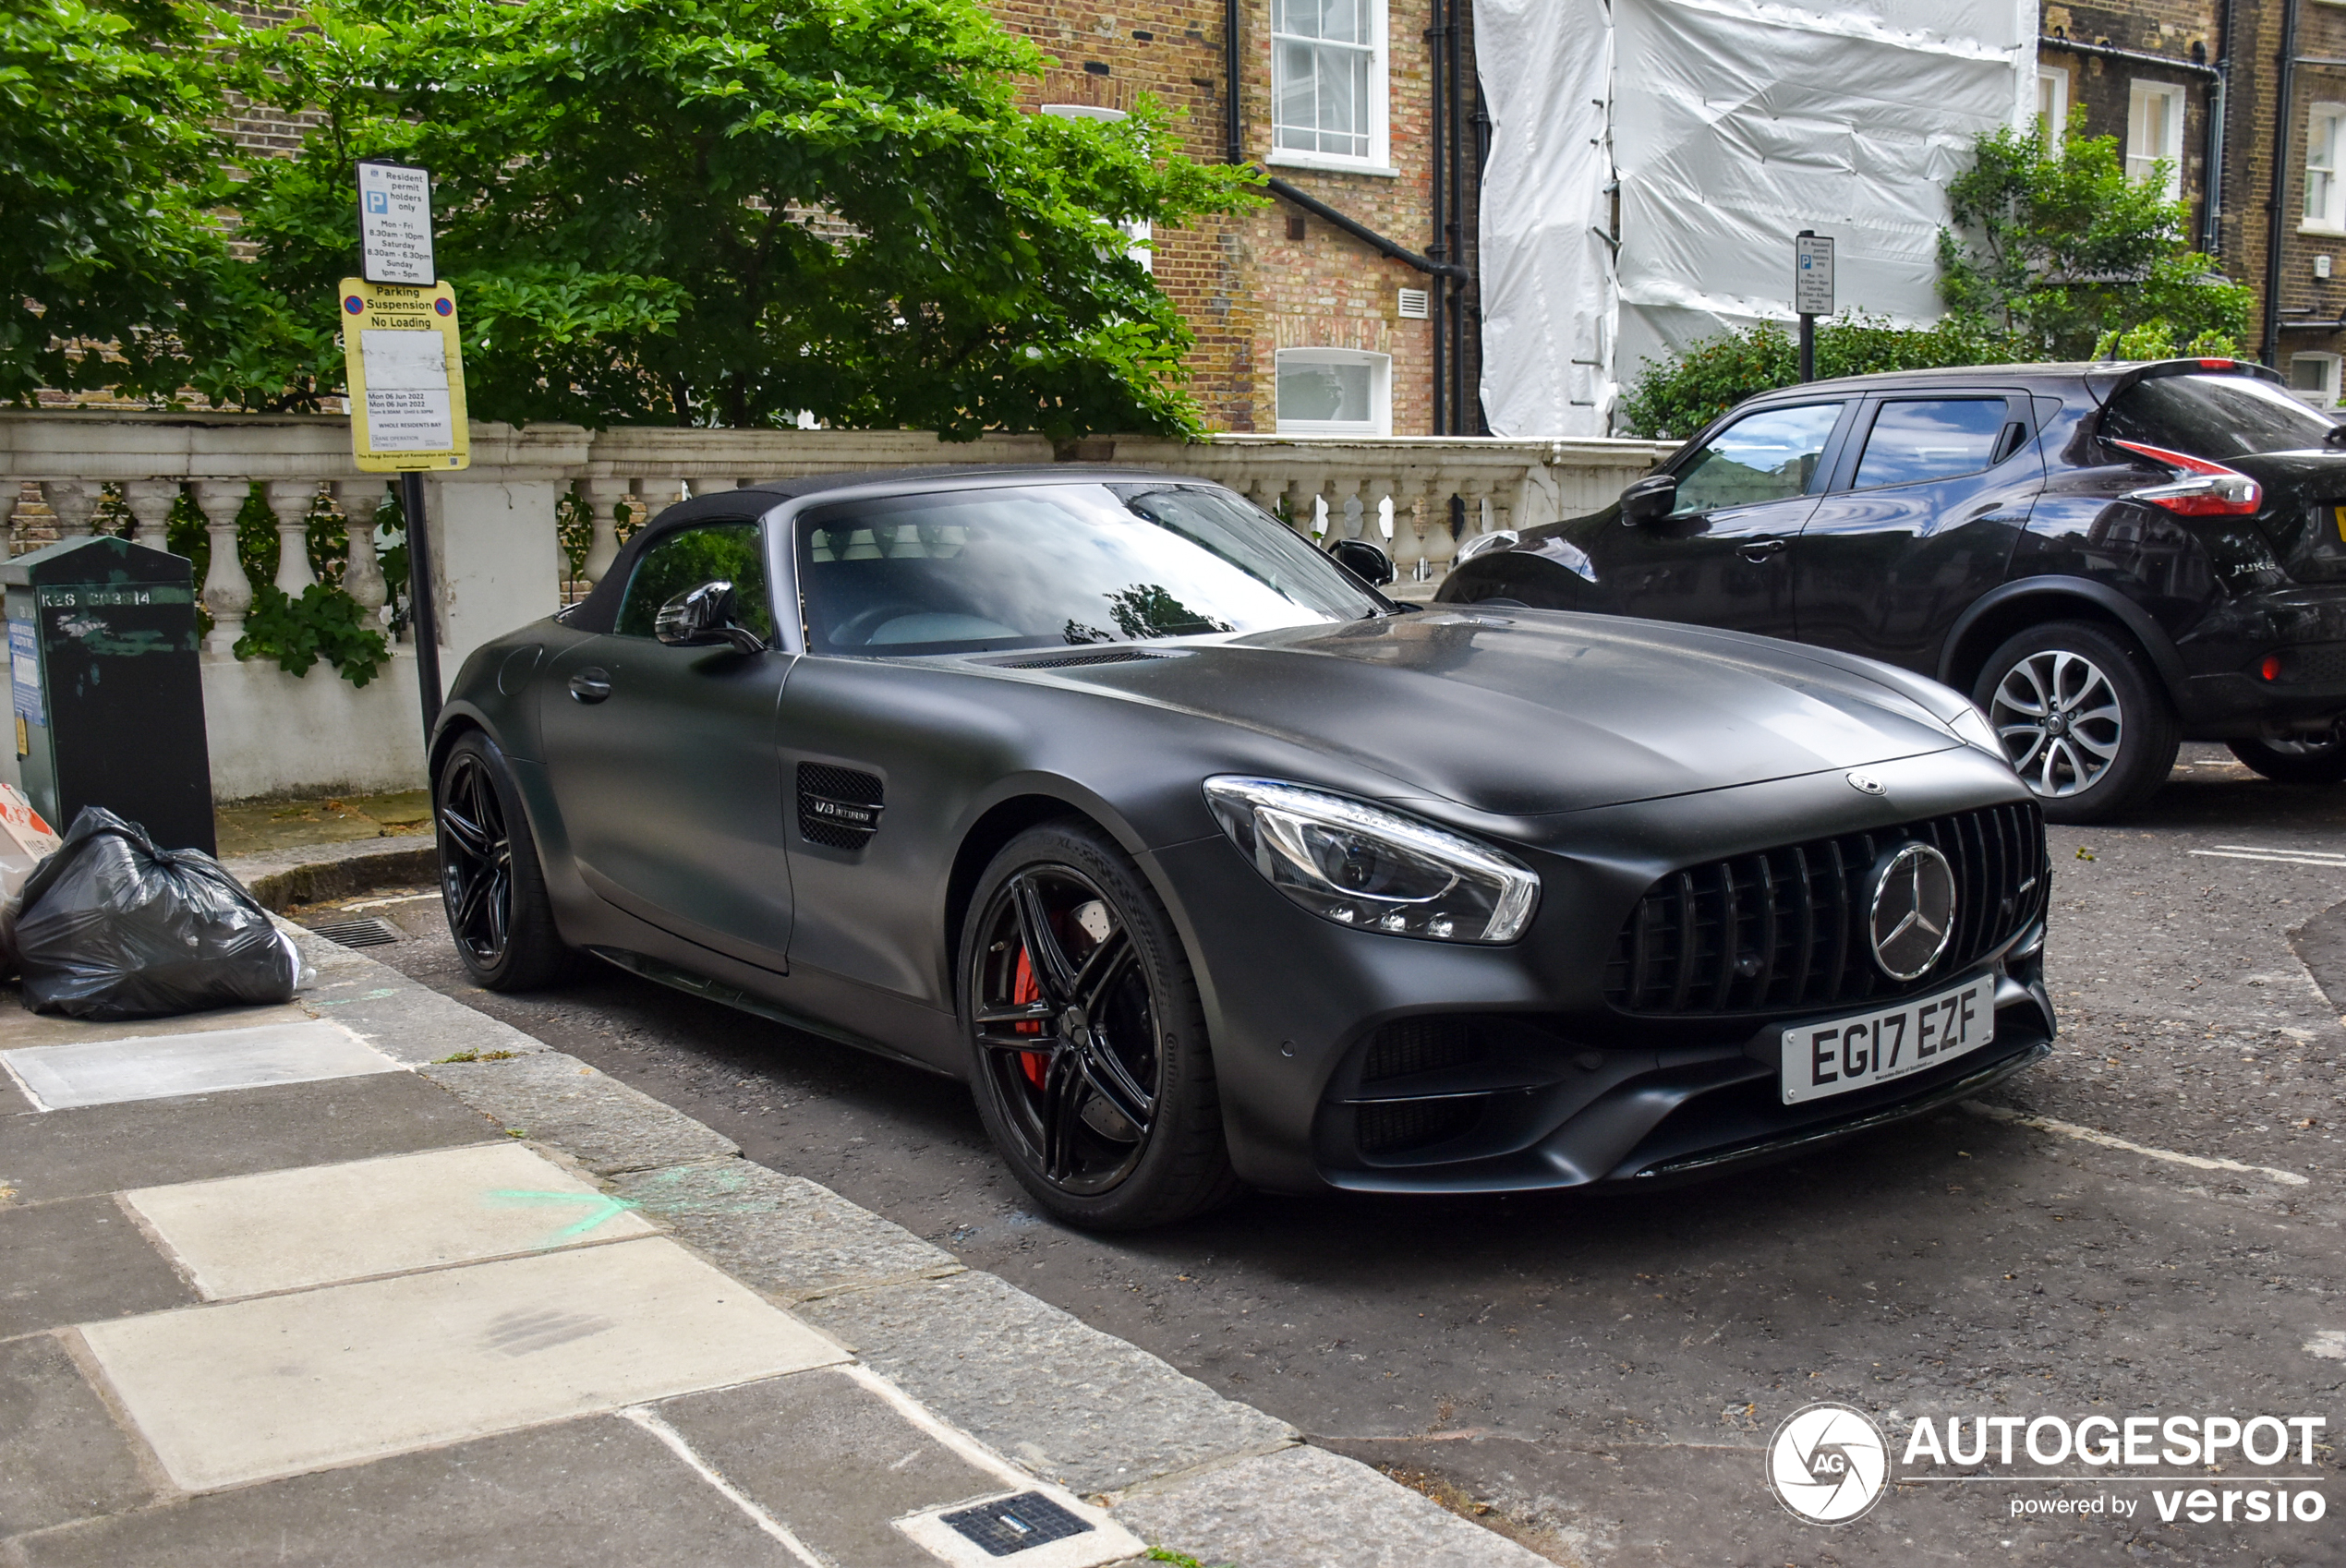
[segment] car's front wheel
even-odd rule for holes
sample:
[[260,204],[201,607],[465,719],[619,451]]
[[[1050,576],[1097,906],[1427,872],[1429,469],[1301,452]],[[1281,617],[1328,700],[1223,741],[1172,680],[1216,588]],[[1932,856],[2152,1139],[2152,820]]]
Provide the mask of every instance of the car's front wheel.
[[975,888],[962,938],[959,995],[976,1102],[989,1133],[1027,1190],[1058,1218],[1094,1229],[1127,1229],[1168,1223],[1214,1208],[1235,1194],[1199,993],[1171,921],[1128,856],[1089,824],[1050,823],[1019,835],[995,857]]
[[2069,621],[2035,626],[2007,640],[1989,657],[1974,688],[1974,697],[2001,741],[2014,770],[2037,796],[2048,821],[2074,824],[2108,821],[2140,804],[2166,779],[2172,767],[2181,739],[2177,718],[2139,654],[2113,633],[2095,624]]
[[558,933],[528,824],[501,751],[487,735],[475,730],[456,740],[441,765],[433,799],[443,902],[452,936],[465,969],[484,988],[504,992],[529,990],[563,977],[576,960]]
[[2297,739],[2270,742],[2248,740],[2230,742],[2229,749],[2243,763],[2265,778],[2282,783],[2325,785],[2346,781],[2346,730],[2335,729],[2326,733]]

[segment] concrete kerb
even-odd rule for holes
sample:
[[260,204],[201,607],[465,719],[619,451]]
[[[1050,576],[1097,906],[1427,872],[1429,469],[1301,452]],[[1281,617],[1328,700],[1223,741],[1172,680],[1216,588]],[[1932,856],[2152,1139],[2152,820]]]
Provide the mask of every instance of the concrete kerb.
[[435,842],[428,836],[390,838],[358,839],[261,851],[227,862],[225,866],[266,909],[280,913],[292,905],[347,897],[386,885],[437,882],[439,873]]
[[[1042,1478],[1108,1505],[1140,1536],[1212,1562],[1258,1568],[1427,1562],[1536,1568],[1547,1560],[1450,1513],[1355,1460],[1311,1448],[1289,1424],[1220,1394],[1150,1353],[1103,1333],[813,1182],[752,1164],[722,1135],[581,1062],[370,959],[280,920],[319,977],[299,997],[494,1122],[586,1173],[681,1243],[856,1354],[864,1363],[981,1445]],[[414,880],[396,851],[333,857],[349,892],[364,891],[364,878]],[[306,868],[289,863],[272,871],[294,886]],[[364,863],[395,863],[386,875]]]

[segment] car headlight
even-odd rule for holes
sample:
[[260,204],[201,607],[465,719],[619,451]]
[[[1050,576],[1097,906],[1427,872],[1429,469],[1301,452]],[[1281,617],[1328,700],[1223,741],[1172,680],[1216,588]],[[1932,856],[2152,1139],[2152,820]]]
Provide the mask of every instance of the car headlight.
[[1536,909],[1540,881],[1530,868],[1501,851],[1422,821],[1353,799],[1271,779],[1221,775],[1204,781],[1207,802],[1217,821],[1265,877],[1292,901],[1336,923],[1389,934],[1452,942],[1502,944],[1520,936]]
[[1966,704],[1958,713],[1941,722],[1962,741],[2009,765],[2009,754],[1985,716],[1975,706]]

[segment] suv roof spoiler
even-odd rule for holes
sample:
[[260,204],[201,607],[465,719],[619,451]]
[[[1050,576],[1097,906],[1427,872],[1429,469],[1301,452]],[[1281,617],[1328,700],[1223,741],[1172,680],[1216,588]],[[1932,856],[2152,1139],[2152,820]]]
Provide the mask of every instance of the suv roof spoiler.
[[2193,374],[2236,374],[2267,380],[2279,384],[2283,380],[2278,370],[2258,363],[2227,358],[2180,358],[2096,368],[2088,371],[2085,380],[2098,406],[2106,406],[2114,396],[2144,380]]

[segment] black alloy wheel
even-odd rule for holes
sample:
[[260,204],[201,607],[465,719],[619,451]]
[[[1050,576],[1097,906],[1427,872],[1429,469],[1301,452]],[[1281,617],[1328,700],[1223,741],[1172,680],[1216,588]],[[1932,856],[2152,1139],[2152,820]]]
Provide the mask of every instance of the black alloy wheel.
[[2108,821],[2141,804],[2169,776],[2180,745],[2179,721],[2139,653],[2112,631],[2087,622],[2062,621],[2033,627],[2009,639],[1989,657],[1972,694],[1999,738],[2015,772],[2037,797],[2047,820],[2068,825]]
[[2325,785],[2346,780],[2346,734],[2335,727],[2328,732],[2279,741],[2242,740],[2229,742],[2229,748],[2237,759],[2264,778],[2279,783]]
[[1196,986],[1167,915],[1127,856],[1089,824],[1066,823],[1030,829],[998,853],[976,888],[961,949],[961,1006],[972,1046],[973,1088],[982,1116],[1023,1186],[1053,1214],[1096,1229],[1159,1224],[1212,1208],[1234,1193]]
[[434,813],[444,909],[458,955],[473,978],[489,990],[515,991],[534,988],[562,976],[573,960],[555,926],[536,850],[501,752],[486,735],[475,730],[457,740],[443,761],[434,790]]

